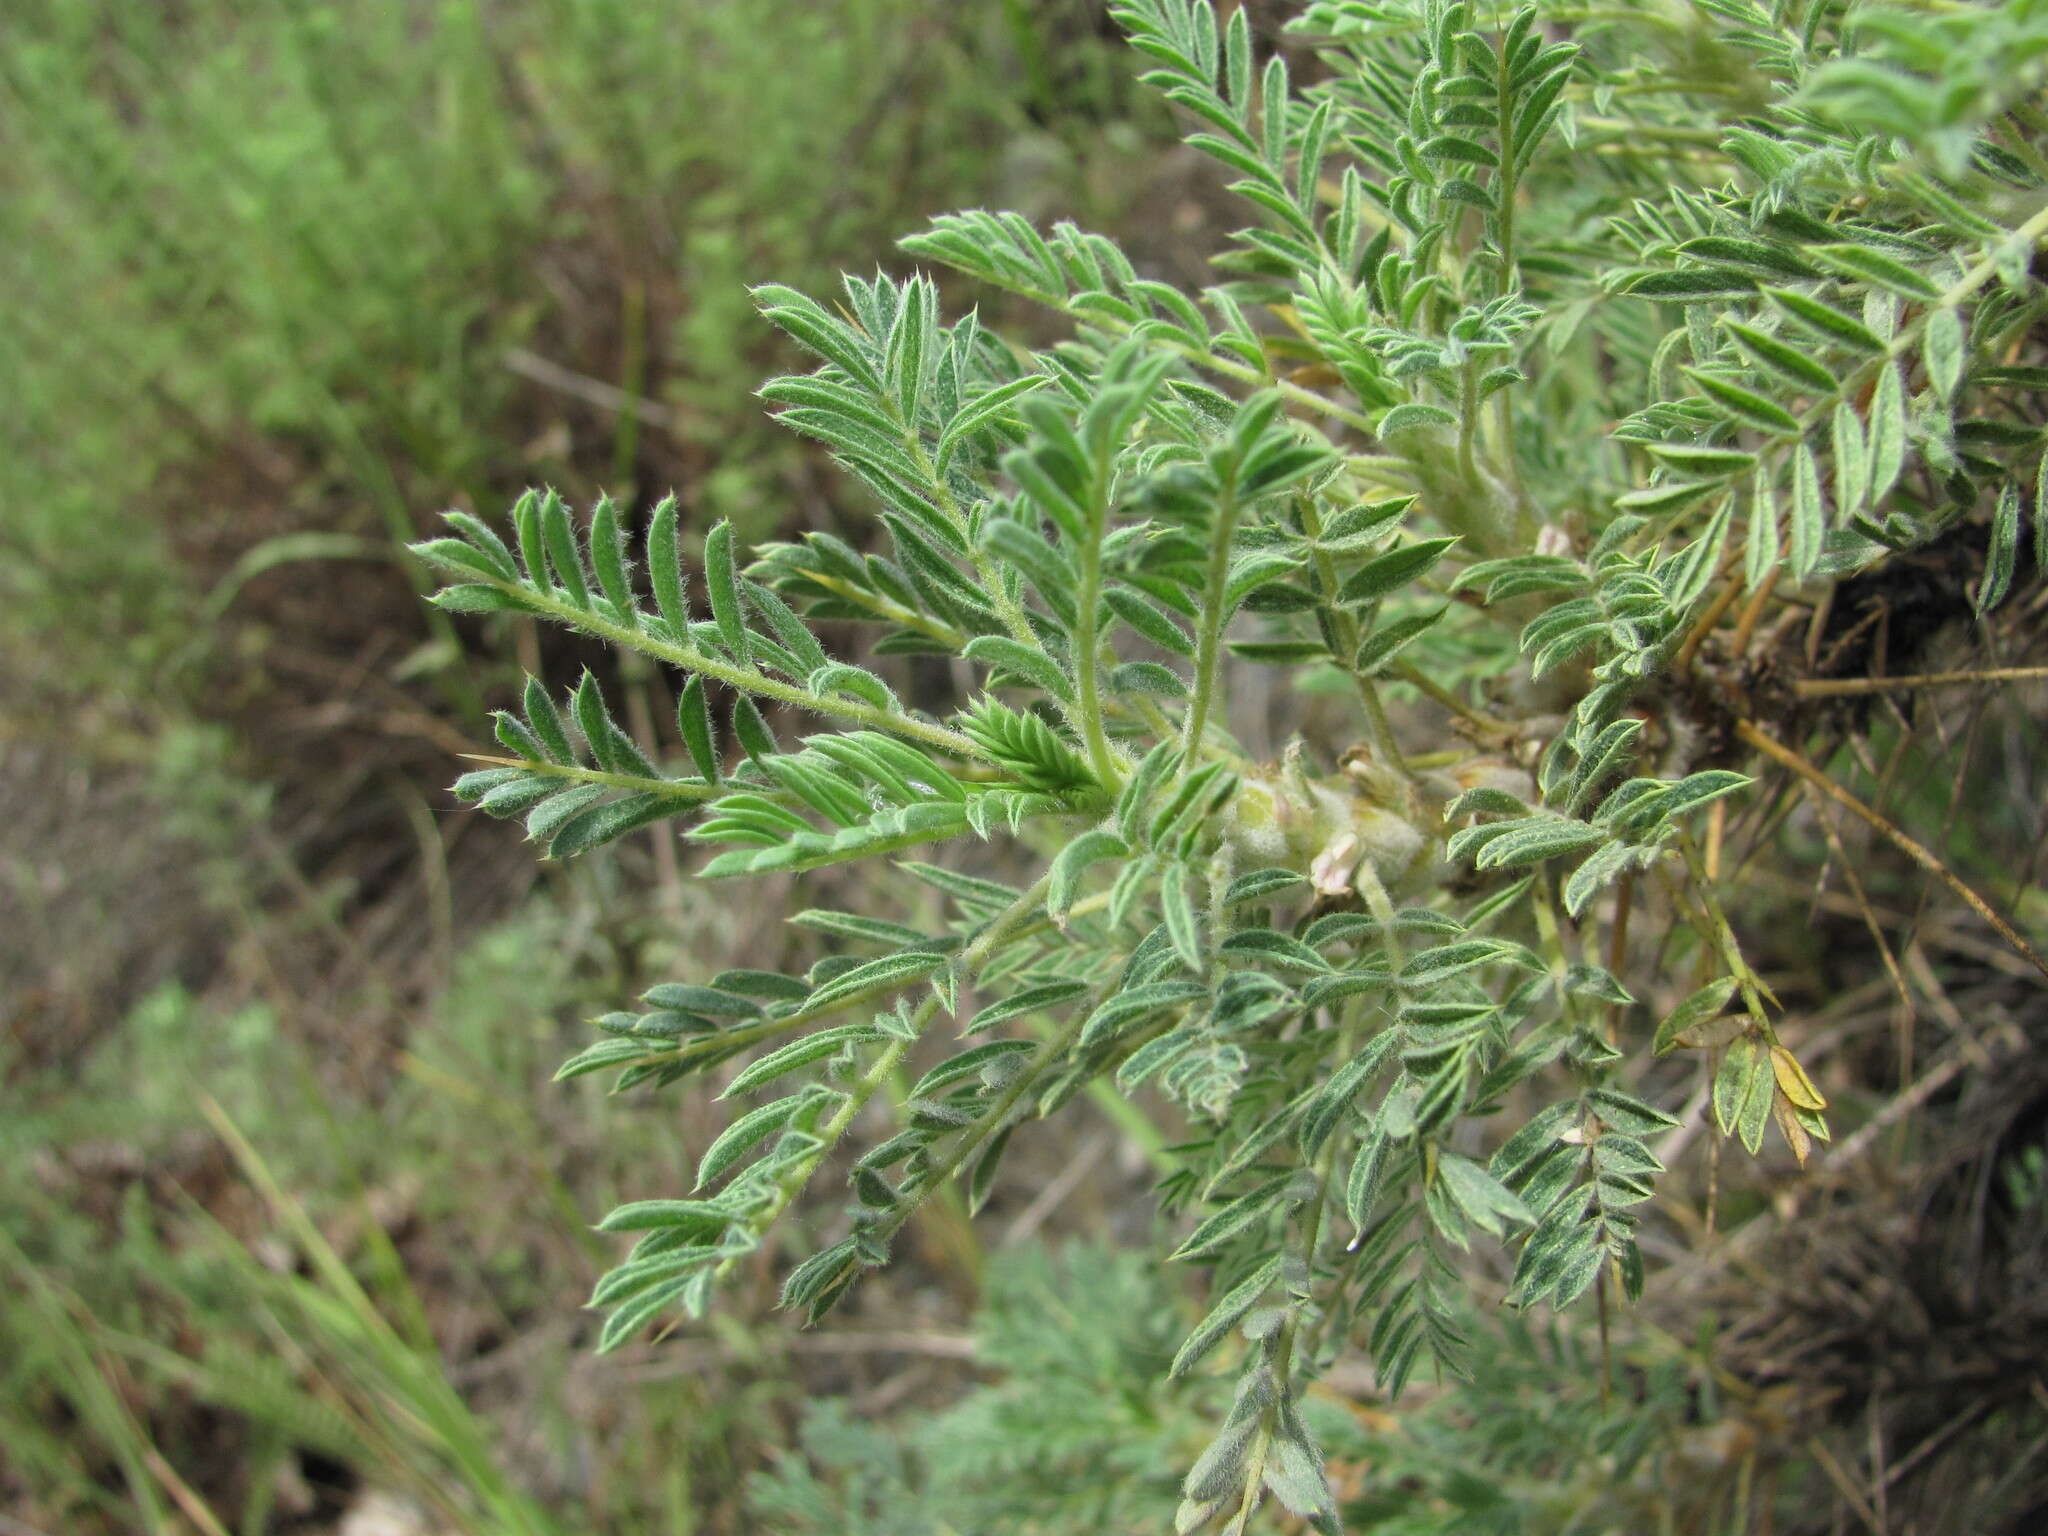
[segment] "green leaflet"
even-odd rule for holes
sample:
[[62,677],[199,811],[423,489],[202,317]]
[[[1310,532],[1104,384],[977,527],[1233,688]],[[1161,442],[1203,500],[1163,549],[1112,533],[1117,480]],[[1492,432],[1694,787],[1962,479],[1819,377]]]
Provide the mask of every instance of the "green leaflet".
[[1339,601],[1350,604],[1372,601],[1417,579],[1436,565],[1457,540],[1447,538],[1420,541],[1369,560],[1344,580],[1338,592]]
[[733,1219],[734,1212],[713,1202],[682,1200],[649,1200],[629,1203],[613,1209],[598,1225],[597,1230],[608,1232],[661,1230],[681,1227],[692,1232],[717,1232]]
[[1073,904],[1080,881],[1091,865],[1106,859],[1128,857],[1130,849],[1123,839],[1104,829],[1099,828],[1083,834],[1066,845],[1054,860],[1050,872],[1046,909],[1057,919],[1063,916]]
[[1207,989],[1202,982],[1175,980],[1156,982],[1117,993],[1097,1007],[1087,1020],[1078,1041],[1078,1047],[1085,1050],[1114,1039],[1138,1023],[1164,1011],[1179,1007],[1207,996]]
[[715,1181],[726,1172],[751,1148],[783,1127],[805,1101],[805,1094],[790,1096],[758,1107],[734,1120],[709,1146],[700,1161],[696,1177],[696,1187],[701,1188]]
[[716,626],[723,648],[735,659],[745,661],[749,656],[745,618],[735,572],[731,523],[722,521],[707,534],[705,544],[705,579]]
[[970,1020],[962,1034],[978,1034],[1015,1018],[1068,1004],[1088,990],[1086,981],[1045,981],[1033,987],[1027,987],[984,1008]]
[[703,877],[715,879],[771,872],[797,873],[834,864],[882,855],[960,835],[969,828],[967,804],[945,800],[902,807],[877,814],[867,821],[830,832],[814,831],[792,832],[771,847],[735,849],[715,856],[699,871]]
[[792,1071],[836,1055],[852,1046],[873,1042],[882,1036],[873,1026],[856,1024],[824,1029],[788,1044],[753,1062],[727,1085],[719,1097],[725,1098],[748,1092]]
[[1653,1038],[1652,1050],[1661,1056],[1678,1045],[1682,1034],[1718,1016],[1733,996],[1737,988],[1737,980],[1731,976],[1718,979],[1690,995],[1660,1022]]
[[1278,1275],[1282,1258],[1276,1254],[1218,1299],[1180,1346],[1169,1368],[1169,1376],[1183,1376],[1215,1347],[1257,1302]]

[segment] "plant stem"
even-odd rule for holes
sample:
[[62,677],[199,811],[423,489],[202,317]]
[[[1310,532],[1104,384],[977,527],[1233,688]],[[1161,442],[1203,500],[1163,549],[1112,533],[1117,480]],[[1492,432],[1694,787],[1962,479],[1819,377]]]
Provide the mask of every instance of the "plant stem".
[[805,710],[917,740],[965,760],[992,761],[982,747],[962,733],[905,714],[844,697],[824,698],[802,687],[773,678],[757,668],[720,660],[690,645],[661,640],[647,630],[613,622],[593,609],[580,608],[534,586],[464,569],[463,580],[489,585],[565,624],[729,686]]
[[1474,444],[1478,421],[1479,408],[1477,364],[1469,360],[1460,366],[1460,402],[1457,447],[1459,471],[1467,485],[1474,484],[1477,478]]
[[1225,485],[1216,512],[1205,576],[1203,609],[1197,639],[1195,693],[1184,720],[1182,740],[1182,767],[1192,764],[1202,739],[1215,688],[1221,634],[1224,627],[1223,608],[1234,536],[1240,513],[1233,483]]
[[1401,774],[1412,780],[1414,776],[1400,749],[1374,680],[1350,665],[1362,638],[1356,613],[1336,603],[1338,582],[1333,559],[1321,544],[1322,523],[1312,497],[1303,496],[1298,503],[1304,532],[1309,538],[1319,586],[1326,600],[1325,610],[1343,655],[1339,659],[1353,679],[1365,718],[1367,739],[1376,757],[1393,765]]
[[535,774],[697,802],[711,800],[731,792],[733,785],[699,780],[648,779],[644,777],[519,758],[465,754],[469,760],[495,767],[514,767]]
[[1762,984],[1743,957],[1739,942],[1720,902],[1714,883],[1709,879],[1696,848],[1688,835],[1680,832],[1678,841],[1695,888],[1708,917],[1711,938],[1720,952],[1723,962],[1734,975],[1755,1025],[1769,1044],[1778,1045],[1778,1038],[1766,1011]]
[[[1101,528],[1098,521],[1080,552],[1080,587],[1072,656],[1078,685],[1078,727],[1082,734],[1094,773],[1113,796],[1123,781],[1123,771],[1109,745],[1104,727],[1100,690],[1100,658],[1097,626],[1101,592]],[[1098,513],[1098,519],[1107,518],[1105,511]]]
[[969,534],[968,519],[927,453],[920,434],[907,424],[903,429],[903,444],[930,488],[941,510],[958,530],[969,551],[969,559],[1004,627],[1017,642],[1044,655],[1044,648],[1023,610],[1010,596],[1008,590],[983,551],[975,545]]
[[1517,727],[1477,709],[1431,678],[1412,662],[1396,659],[1390,665],[1390,670],[1401,680],[1460,717],[1482,732],[1505,740],[1514,736]]
[[[1331,1134],[1314,1166],[1315,1190],[1309,1202],[1300,1248],[1303,1294],[1296,1304],[1288,1309],[1273,1346],[1274,1400],[1263,1413],[1254,1449],[1250,1457],[1243,1500],[1236,1517],[1236,1529],[1242,1531],[1257,1506],[1276,1423],[1292,1395],[1293,1364],[1303,1311],[1308,1307],[1313,1289],[1316,1254],[1321,1240],[1337,1149],[1344,1137]],[[1347,1006],[1345,1023],[1338,1035],[1338,1058],[1341,1063],[1352,1055],[1356,1010]]]
[[966,1129],[932,1171],[914,1203],[905,1204],[892,1227],[899,1226],[924,1199],[941,1188],[958,1173],[970,1155],[999,1128],[1019,1099],[1074,1043],[1091,1012],[1091,1008],[1075,1007],[1069,1020],[1054,1034],[1043,1041],[1028,1065],[1021,1069],[994,1104]]
[[827,572],[804,570],[804,577],[847,601],[866,608],[878,617],[922,633],[954,649],[962,648],[972,637],[961,630],[896,603],[881,595],[858,588]]
[[1519,276],[1515,254],[1515,229],[1519,146],[1512,141],[1512,128],[1515,122],[1512,71],[1504,49],[1499,58],[1497,73],[1497,120],[1500,126],[1500,162],[1494,180],[1493,190],[1497,213],[1495,234],[1501,263],[1499,276],[1502,294],[1519,289]]
[[[1096,649],[1096,609],[1099,604],[1101,521],[1107,518],[1106,507],[1098,507],[1089,545],[1082,550],[1082,603],[1075,648],[1080,698],[1072,708],[1056,696],[1053,702],[1086,745],[1096,775],[1113,794],[1122,781],[1124,761],[1108,742],[1102,721]],[[1011,597],[1002,575],[970,535],[967,518],[926,451],[921,435],[910,425],[903,426],[903,443],[937,499],[940,509],[960,531],[975,572],[1011,639],[1043,656],[1049,654],[1023,608]]]

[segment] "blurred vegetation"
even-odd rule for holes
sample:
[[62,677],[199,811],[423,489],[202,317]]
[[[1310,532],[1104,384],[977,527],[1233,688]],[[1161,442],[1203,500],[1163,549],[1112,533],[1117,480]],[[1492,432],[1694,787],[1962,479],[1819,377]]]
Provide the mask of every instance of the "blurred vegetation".
[[0,521],[0,1167],[0,1506],[14,1531],[324,1530],[381,1513],[405,1532],[740,1529],[744,1477],[795,1420],[798,1380],[855,1386],[895,1358],[802,1360],[738,1322],[710,1344],[721,1371],[586,1360],[579,1307],[599,1267],[587,1223],[635,1165],[673,1155],[666,1123],[596,1126],[594,1096],[546,1086],[578,1016],[677,945],[675,899],[638,928],[597,921],[600,897],[660,881],[646,860],[533,888],[528,859],[501,830],[454,817],[442,792],[468,707],[501,688],[511,658],[464,653],[416,595],[400,546],[437,504],[490,505],[529,480],[628,496],[659,489],[757,530],[834,521],[833,487],[751,397],[777,353],[745,290],[764,278],[820,283],[938,210],[983,201],[1113,222],[1137,195],[1130,151],[1165,128],[1130,93],[1126,60],[1086,0],[636,3],[632,0],[328,0],[318,4],[21,0],[0,30]]
[[[1071,196],[1080,146],[1035,127],[1055,88],[1068,126],[1122,112],[1121,76],[1091,43],[1091,8],[1072,3],[962,9],[920,0],[644,6],[625,0],[142,6],[27,0],[11,8],[0,68],[0,267],[16,322],[0,340],[13,628],[75,624],[82,602],[152,655],[183,640],[192,582],[222,575],[178,555],[248,556],[253,507],[278,526],[405,536],[419,507],[450,497],[493,504],[507,486],[545,475],[582,488],[676,481],[724,512],[771,524],[789,510],[776,478],[791,451],[743,401],[758,378],[766,339],[744,291],[764,273],[814,280],[871,258],[907,219],[981,195],[1026,203]],[[98,645],[77,661],[132,683],[135,654]],[[384,549],[335,544],[327,551],[387,558]]]

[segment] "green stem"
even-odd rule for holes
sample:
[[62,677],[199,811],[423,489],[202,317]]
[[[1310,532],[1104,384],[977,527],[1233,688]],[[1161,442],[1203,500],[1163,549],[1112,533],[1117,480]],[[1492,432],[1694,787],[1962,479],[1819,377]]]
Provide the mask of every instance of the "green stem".
[[1127,701],[1128,705],[1144,722],[1158,740],[1167,740],[1175,734],[1175,728],[1165,714],[1151,698],[1140,694],[1131,696]]
[[1460,403],[1457,451],[1460,472],[1467,485],[1475,483],[1477,479],[1474,445],[1479,409],[1477,364],[1469,359],[1460,367]]
[[1342,652],[1338,660],[1351,675],[1365,716],[1367,738],[1375,756],[1391,764],[1406,777],[1414,776],[1401,751],[1374,680],[1352,667],[1362,636],[1357,616],[1351,609],[1337,605],[1338,580],[1333,558],[1321,544],[1322,522],[1313,497],[1303,496],[1298,501],[1304,533],[1308,536],[1320,591],[1326,600],[1324,609]]
[[1015,1077],[991,1107],[970,1126],[964,1128],[944,1157],[935,1164],[915,1198],[906,1202],[890,1229],[898,1228],[925,1199],[948,1183],[972,1155],[1002,1124],[1018,1101],[1070,1048],[1090,1016],[1091,1008],[1077,1006],[1063,1027],[1043,1041],[1029,1063]]
[[1735,977],[1753,1021],[1769,1044],[1778,1045],[1778,1038],[1767,1013],[1759,981],[1743,956],[1737,936],[1720,902],[1713,882],[1709,879],[1697,849],[1688,835],[1680,832],[1678,841],[1695,889],[1708,916],[1711,938],[1720,952],[1723,962]]
[[1390,455],[1348,454],[1345,461],[1348,469],[1368,486],[1396,494],[1409,494],[1418,488],[1413,464],[1406,459]]
[[1389,763],[1402,775],[1413,781],[1415,773],[1402,753],[1374,681],[1364,674],[1353,674],[1368,723],[1368,738],[1376,756]]
[[613,622],[593,609],[580,608],[545,590],[464,568],[464,581],[489,585],[567,625],[740,690],[820,714],[913,739],[967,760],[993,761],[979,745],[962,733],[894,711],[843,697],[824,698],[804,688],[774,678],[756,668],[722,661],[686,644],[663,641],[644,629]]
[[1073,644],[1078,690],[1078,724],[1097,777],[1113,796],[1123,781],[1123,772],[1105,734],[1100,693],[1100,661],[1097,625],[1101,590],[1101,529],[1097,527],[1080,551],[1080,586]]
[[[1270,1454],[1273,1436],[1273,1422],[1278,1410],[1277,1405],[1268,1407],[1262,1414],[1254,1442],[1246,1461],[1245,1483],[1241,1503],[1225,1536],[1244,1536],[1262,1493],[1266,1465]],[[1279,1385],[1284,1391],[1284,1381]]]
[[1044,648],[1023,610],[1010,596],[1006,587],[984,553],[969,536],[967,518],[950,489],[943,481],[916,431],[906,426],[903,433],[903,444],[930,488],[941,510],[959,531],[968,548],[969,559],[1000,619],[1012,639],[1043,655]]
[[[862,1109],[895,1072],[936,1011],[939,1003],[935,997],[927,999],[911,1017],[909,1037],[892,1040],[856,1083],[847,1091],[839,1107],[815,1134],[819,1146],[778,1180],[767,1205],[749,1215],[748,1223],[752,1233],[763,1233],[777,1220],[806,1185],[820,1163],[830,1154]],[[714,1274],[722,1280],[746,1253],[734,1251],[721,1261]]]
[[956,650],[962,648],[972,637],[963,631],[894,602],[878,593],[866,591],[825,572],[805,569],[804,577],[845,600],[867,609],[879,618],[916,630]]
[[1511,141],[1515,119],[1512,74],[1504,51],[1497,72],[1497,119],[1500,126],[1500,162],[1493,187],[1497,207],[1496,240],[1499,249],[1501,293],[1519,290],[1519,275],[1515,260],[1516,210],[1519,146]]
[[1389,665],[1394,675],[1481,730],[1504,739],[1511,737],[1517,728],[1513,725],[1486,714],[1472,706],[1429,676],[1413,663],[1398,658]]
[[[1096,775],[1113,793],[1122,780],[1124,760],[1110,747],[1102,724],[1094,640],[1096,604],[1100,593],[1100,528],[1083,552],[1083,609],[1076,661],[1081,698],[1073,708],[1055,697],[1053,702],[1087,746]],[[918,433],[906,425],[902,440],[945,514],[961,532],[974,570],[1011,639],[1043,656],[1049,654],[1024,610],[1011,596],[1000,572],[969,535],[967,518],[929,456]]]
[[1580,115],[1576,120],[1581,129],[1615,134],[1627,139],[1648,139],[1693,144],[1708,148],[1718,148],[1724,133],[1720,128],[1650,123],[1637,120],[1608,118],[1595,115]]
[[644,777],[518,758],[472,755],[470,760],[496,767],[513,767],[534,774],[696,802],[712,800],[731,792],[733,785],[699,780],[648,779]]
[[1539,872],[1530,903],[1540,938],[1541,948],[1549,962],[1554,986],[1561,1000],[1560,1017],[1569,1031],[1592,1027],[1586,1018],[1581,999],[1566,989],[1564,983],[1571,964],[1557,907],[1554,884],[1546,873]]
[[[1294,1360],[1303,1312],[1307,1305],[1306,1299],[1289,1308],[1273,1345],[1274,1399],[1262,1416],[1256,1444],[1249,1461],[1244,1497],[1236,1518],[1236,1528],[1242,1532],[1260,1497],[1265,1461],[1270,1452],[1275,1426],[1284,1405],[1290,1400]],[[1329,1136],[1314,1166],[1315,1192],[1310,1199],[1299,1252],[1304,1292],[1313,1288],[1317,1250],[1321,1241],[1338,1146],[1346,1138],[1334,1134]],[[1357,1008],[1348,1003],[1338,1038],[1338,1062],[1348,1060],[1354,1048]],[[1393,929],[1385,929],[1391,942]]]
[[1224,619],[1223,608],[1234,536],[1240,513],[1233,483],[1225,485],[1216,512],[1204,584],[1204,600],[1197,641],[1195,692],[1183,724],[1182,765],[1192,764],[1202,740],[1213,698]]

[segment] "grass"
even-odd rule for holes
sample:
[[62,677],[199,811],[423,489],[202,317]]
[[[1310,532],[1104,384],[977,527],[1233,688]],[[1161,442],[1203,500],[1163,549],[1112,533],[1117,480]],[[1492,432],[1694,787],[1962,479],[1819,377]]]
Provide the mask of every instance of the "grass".
[[[639,864],[562,874],[529,896],[525,853],[492,859],[492,829],[449,818],[440,790],[462,736],[438,722],[499,683],[417,599],[398,547],[440,505],[493,506],[529,480],[632,498],[675,487],[709,520],[830,522],[832,488],[750,396],[777,361],[745,288],[767,278],[816,285],[945,207],[993,200],[1099,217],[1116,189],[1077,207],[1062,189],[1127,106],[1120,51],[1096,46],[1089,0],[962,8],[946,0],[444,1],[440,3],[21,0],[0,32],[0,395],[0,894],[12,914],[0,1059],[0,1510],[31,1530],[260,1532],[331,1523],[366,1490],[385,1490],[456,1532],[740,1530],[744,1479],[795,1420],[799,1369],[741,1320],[708,1344],[727,1363],[715,1377],[590,1359],[579,1307],[602,1264],[588,1220],[678,1155],[673,1126],[549,1084],[584,1014],[666,961],[679,933],[736,915],[684,911]],[[1034,125],[1057,95],[1068,138]]]
[[0,1361],[0,1492],[39,1530],[267,1530],[292,1513],[333,1515],[368,1487],[404,1496],[454,1532],[713,1530],[795,1389],[771,1355],[721,1381],[631,1378],[630,1368],[590,1360],[577,1309],[602,1264],[586,1220],[647,1167],[675,1155],[666,1125],[609,1112],[597,1092],[544,1091],[572,1024],[575,983],[551,911],[539,910],[476,941],[436,1015],[421,1023],[382,1102],[351,1101],[261,1006],[227,1016],[175,990],[153,996],[76,1076],[16,1072],[0,1158],[16,1174],[0,1197]]
[[[421,512],[449,499],[492,505],[508,485],[539,477],[621,493],[670,482],[761,525],[785,516],[789,453],[744,402],[764,363],[746,286],[768,277],[804,283],[866,260],[930,211],[994,192],[1047,65],[1011,67],[1025,25],[925,0],[643,6],[627,0],[271,5],[202,0],[178,8],[24,0],[0,49],[0,266],[17,322],[0,341],[4,515],[18,625],[74,625],[97,592],[104,639],[175,628],[180,552],[257,542],[217,523],[264,508],[251,522],[407,538]],[[1052,35],[1082,7],[1061,0],[1031,19]],[[508,351],[552,364],[551,385],[507,367]],[[613,402],[596,408],[560,388],[565,376]]]

